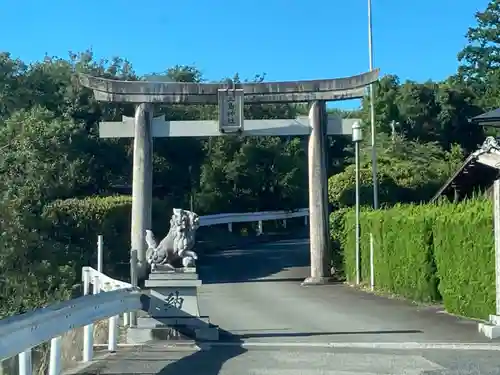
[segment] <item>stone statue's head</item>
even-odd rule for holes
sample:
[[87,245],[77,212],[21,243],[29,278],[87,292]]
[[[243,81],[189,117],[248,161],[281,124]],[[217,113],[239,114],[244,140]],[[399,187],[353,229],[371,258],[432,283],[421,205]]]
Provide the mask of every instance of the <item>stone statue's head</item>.
[[171,220],[171,226],[175,226],[181,231],[196,231],[199,227],[199,216],[195,213],[187,210],[179,209],[173,209],[173,214]]
[[190,249],[194,246],[195,242],[195,233],[199,226],[199,217],[197,214],[187,210],[178,209],[174,209],[173,214],[171,220],[171,230],[173,231],[177,248],[186,249]]
[[195,231],[199,228],[200,224],[200,220],[198,215],[196,213],[189,211],[187,211],[188,215],[190,229],[193,231]]

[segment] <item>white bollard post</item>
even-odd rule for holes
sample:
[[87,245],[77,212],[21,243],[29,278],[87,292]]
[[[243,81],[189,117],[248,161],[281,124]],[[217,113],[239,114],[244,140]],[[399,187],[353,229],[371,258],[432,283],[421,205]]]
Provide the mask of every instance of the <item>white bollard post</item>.
[[[90,362],[93,358],[93,347],[94,343],[93,330],[93,324],[89,324],[88,326],[84,326],[87,332],[84,336],[84,347],[84,351],[83,362]],[[93,295],[100,293],[100,288],[99,277],[95,275],[93,286]]]
[[60,375],[61,371],[61,338],[60,336],[51,339],[50,350],[49,374],[50,375]]
[[97,250],[97,268],[98,272],[102,273],[103,271],[103,237],[102,235],[98,235]]
[[[108,319],[108,351],[114,353],[112,352],[116,352],[117,344],[117,335],[119,316],[117,315],[113,316]],[[117,286],[113,286],[112,289],[119,289],[119,287]]]
[[108,337],[108,351],[111,352],[116,352],[117,344],[117,326],[118,316],[114,316],[109,318]]
[[285,219],[283,219],[283,228],[285,228],[286,230],[287,226],[287,220]]
[[262,220],[260,220],[259,222],[258,220],[258,225],[257,234],[258,236],[262,235],[263,231],[263,227]]
[[19,375],[32,375],[33,371],[32,364],[32,354],[31,349],[26,350],[26,351],[19,353],[18,358],[18,367]]
[[[92,360],[93,348],[93,323],[88,325],[84,326],[83,333],[83,362],[88,362]],[[84,295],[89,295],[90,280],[90,276],[88,271],[86,271],[83,276],[84,276],[84,292],[83,290]]]
[[125,327],[129,326],[130,316],[129,312],[125,312],[123,315],[123,323],[124,327]]
[[233,231],[233,228],[232,223],[228,223],[228,231],[231,232]]
[[373,235],[374,234],[370,233],[370,285],[372,292],[374,289],[374,244]]

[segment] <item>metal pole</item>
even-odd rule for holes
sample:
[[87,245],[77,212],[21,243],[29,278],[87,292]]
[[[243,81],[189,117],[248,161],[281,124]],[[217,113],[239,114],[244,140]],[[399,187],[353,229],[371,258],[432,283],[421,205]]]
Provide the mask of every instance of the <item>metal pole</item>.
[[[374,86],[372,83],[370,86],[370,111],[371,131],[372,165],[373,196],[373,205],[375,209],[379,208],[378,186],[377,169],[377,155],[375,145],[375,137],[376,133],[375,126],[375,117],[374,96],[375,98],[374,90]],[[372,0],[368,0],[368,32],[369,54],[369,68],[371,72],[373,69],[373,48],[372,25]]]
[[359,142],[355,142],[355,185],[356,183],[355,192],[355,218],[356,222],[355,243],[355,253],[356,275],[356,285],[360,284],[360,191],[359,184],[360,180],[359,161]]
[[27,349],[26,351],[19,353],[18,358],[19,363],[18,364],[18,371],[19,375],[32,375],[33,373],[32,358],[32,353],[31,349]]
[[[84,332],[83,341],[83,362],[88,362],[92,360],[93,352],[93,323],[84,326],[83,334]],[[84,296],[89,294],[89,289],[91,281],[89,275],[89,271],[85,271],[83,275],[84,288],[83,292]]]
[[48,375],[60,375],[61,371],[61,344],[62,338],[59,336],[51,339],[50,347],[49,368]]
[[98,239],[97,246],[98,250],[97,255],[97,271],[101,273],[103,273],[103,235],[98,235]]
[[190,211],[194,213],[194,209],[193,184],[192,172],[192,168],[191,164],[188,168],[190,181]]
[[496,316],[500,315],[500,180],[498,179],[494,181],[494,189],[493,193],[494,199],[494,235],[495,257],[495,269],[496,291]]
[[372,292],[374,289],[374,242],[373,235],[374,234],[370,233],[370,285]]

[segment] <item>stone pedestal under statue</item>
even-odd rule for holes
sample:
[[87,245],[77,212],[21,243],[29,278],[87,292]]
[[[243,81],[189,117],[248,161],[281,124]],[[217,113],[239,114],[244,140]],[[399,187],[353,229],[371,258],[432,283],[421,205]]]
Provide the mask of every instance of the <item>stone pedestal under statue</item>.
[[[197,215],[188,211],[174,209],[169,232],[165,238],[157,245],[152,232],[148,229],[145,238],[148,245],[148,262],[152,268],[149,277],[145,282],[145,287],[149,292],[149,300],[145,307],[144,315],[137,318],[137,327],[129,328],[127,334],[127,343],[140,344],[153,340],[170,339],[175,332],[180,332],[192,339],[207,341],[218,340],[218,328],[210,324],[208,316],[201,316],[198,301],[198,290],[202,284],[196,271],[195,262],[197,255],[192,249],[194,245],[195,232],[198,226],[198,219]],[[177,269],[173,264],[179,260],[185,266]]]
[[153,340],[171,339],[172,331],[179,331],[193,339],[203,341],[213,341],[218,340],[218,328],[210,324],[209,317],[200,315],[200,311],[198,303],[198,289],[202,284],[198,277],[195,268],[183,268],[172,270],[166,270],[162,267],[158,267],[155,271],[150,274],[144,285],[150,292],[146,315],[137,318],[137,327],[129,328],[127,334],[127,343],[140,344]]
[[202,285],[195,268],[182,268],[165,270],[160,267],[150,274],[145,286],[150,292],[146,315],[137,318],[137,327],[129,328],[127,334],[127,342],[133,344],[141,344],[153,340],[165,340],[171,338],[172,331],[178,330],[196,340],[205,341],[214,341],[219,339],[219,332],[217,327],[210,324],[209,317],[200,315],[200,309],[198,305],[198,288]]

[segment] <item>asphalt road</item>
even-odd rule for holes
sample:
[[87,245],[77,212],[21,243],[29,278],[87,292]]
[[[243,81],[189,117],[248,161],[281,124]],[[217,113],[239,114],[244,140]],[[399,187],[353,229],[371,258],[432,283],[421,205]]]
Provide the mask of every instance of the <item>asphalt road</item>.
[[[221,342],[192,356],[190,366],[196,366],[195,359],[201,356],[199,374],[267,375],[322,374],[500,374],[500,342],[488,340],[477,332],[477,323],[448,315],[437,307],[417,306],[408,302],[380,297],[342,284],[303,287],[299,284],[308,274],[309,255],[307,239],[256,245],[248,249],[228,250],[206,256],[200,267],[200,276],[204,282],[200,296],[200,308],[203,315],[209,315],[212,322],[222,328]],[[213,365],[210,369],[201,364],[211,358]]]
[[145,347],[126,349],[86,370],[86,374],[239,375],[363,375],[410,374],[445,375],[500,374],[500,342],[493,342],[477,334],[477,323],[449,316],[436,307],[419,307],[408,302],[383,298],[341,284],[301,287],[300,283],[307,275],[309,262],[308,241],[300,240],[257,245],[244,249],[222,251],[216,254],[205,255],[198,266],[203,283],[200,294],[200,307],[202,315],[209,315],[212,322],[221,327],[221,341],[196,348],[192,346],[168,346],[159,342]]

